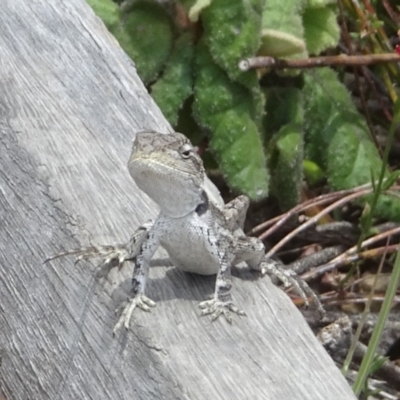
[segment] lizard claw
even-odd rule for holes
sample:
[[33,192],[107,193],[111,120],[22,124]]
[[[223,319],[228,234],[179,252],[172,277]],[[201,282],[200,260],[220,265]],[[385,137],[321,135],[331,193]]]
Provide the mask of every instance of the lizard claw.
[[129,325],[132,314],[135,308],[139,308],[147,312],[151,311],[150,307],[154,307],[157,305],[154,301],[142,294],[139,294],[134,297],[130,299],[124,307],[121,315],[118,321],[113,330],[113,336],[115,336],[118,330],[123,326],[127,329],[129,329]]
[[118,246],[104,246],[96,249],[97,253],[88,256],[91,257],[101,257],[102,259],[101,268],[98,274],[98,277],[104,277],[109,273],[111,269],[117,267],[120,271],[126,261],[131,259],[131,257],[125,246],[120,245]]
[[211,314],[212,321],[215,321],[222,313],[226,319],[231,325],[233,318],[232,320],[231,311],[241,316],[246,316],[245,312],[240,309],[234,305],[231,301],[224,302],[216,299],[209,300],[199,303],[199,307],[202,309],[201,316]]

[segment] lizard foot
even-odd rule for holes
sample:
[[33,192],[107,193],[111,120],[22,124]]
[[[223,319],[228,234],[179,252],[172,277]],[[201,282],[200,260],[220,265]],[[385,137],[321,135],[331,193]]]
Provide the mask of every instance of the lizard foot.
[[99,278],[105,276],[112,268],[117,267],[121,269],[125,261],[130,258],[130,257],[125,245],[107,246],[106,244],[105,246],[91,247],[87,247],[61,253],[59,253],[48,258],[43,263],[62,257],[69,255],[73,255],[77,256],[75,262],[75,264],[83,260],[88,260],[92,258],[102,258],[102,267],[99,274]]
[[306,281],[297,275],[294,271],[287,269],[283,268],[279,263],[273,260],[269,260],[263,262],[261,266],[261,273],[266,274],[277,277],[283,284],[285,288],[293,286],[302,299],[306,307],[310,306],[309,305],[309,301],[307,295],[311,297],[316,305],[321,317],[325,315],[325,310],[316,294],[309,286]]
[[201,302],[198,306],[202,309],[201,316],[211,314],[211,318],[214,322],[222,313],[226,320],[230,323],[232,323],[232,319],[231,312],[233,312],[241,316],[246,316],[245,312],[240,309],[234,305],[231,301],[224,302],[214,298],[214,299]]
[[[115,336],[118,330],[123,326],[127,329],[129,329],[129,325],[132,314],[135,308],[139,308],[147,312],[151,311],[150,307],[154,307],[157,305],[154,301],[142,294],[139,294],[129,300],[125,306],[122,306],[123,310],[119,319],[113,330],[113,336]],[[116,311],[118,312],[120,308]]]

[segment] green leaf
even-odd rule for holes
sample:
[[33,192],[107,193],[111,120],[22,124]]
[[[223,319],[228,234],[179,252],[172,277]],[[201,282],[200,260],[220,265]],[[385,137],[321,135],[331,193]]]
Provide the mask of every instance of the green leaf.
[[251,102],[253,121],[260,130],[264,113],[264,99],[261,92],[256,71],[252,70],[244,72],[238,68],[238,64],[241,59],[255,55],[260,43],[261,15],[265,0],[253,0],[249,1],[235,0],[213,0],[210,5],[201,13],[204,31],[204,39],[208,46],[208,48],[213,60],[222,70],[226,72],[231,80],[239,82],[251,92]]
[[301,17],[303,13],[306,3],[304,0],[268,0],[264,9],[262,17],[262,29],[272,29],[291,34],[298,38],[303,38],[303,25]]
[[303,17],[303,21],[305,32],[304,32],[307,45],[307,49],[310,54],[318,54],[327,48],[336,46],[340,37],[340,29],[337,22],[337,16],[331,7],[324,7],[322,8],[306,8]]
[[163,67],[170,53],[172,45],[172,25],[169,17],[163,8],[155,3],[143,1],[135,3],[128,15],[126,15],[120,29],[113,33],[127,54],[132,58],[136,65],[138,73],[142,80],[147,84],[155,79]]
[[116,4],[111,0],[87,0],[87,2],[93,9],[96,15],[101,18],[104,23],[110,32],[114,32],[120,24],[121,13],[119,8],[117,4]]
[[280,206],[283,210],[287,210],[298,204],[300,200],[302,177],[303,179],[303,111],[302,94],[300,90],[295,88],[273,88],[268,91],[267,106],[267,124],[270,128],[280,126],[279,132],[273,136],[271,143],[272,148],[269,159],[272,174],[271,185],[271,191],[278,200]]
[[272,170],[272,181],[271,190],[277,199],[282,210],[287,210],[293,207],[299,203],[301,198],[301,185],[303,176],[302,171],[303,145],[303,133],[300,127],[296,124],[287,124],[279,132],[276,141],[276,148],[278,154],[276,163]]
[[[382,162],[378,152],[370,138],[368,129],[363,117],[357,111],[346,88],[339,81],[335,72],[328,68],[322,68],[305,74],[305,83],[303,91],[305,104],[305,123],[306,157],[316,163],[325,170],[329,182],[334,190],[349,189],[370,182],[371,172],[375,177],[379,176]],[[377,215],[396,221],[400,221],[400,200],[382,194],[379,199],[376,211]]]
[[281,31],[269,29],[263,29],[261,37],[262,43],[258,53],[261,56],[268,56],[278,58],[286,57],[294,55],[294,54],[303,53],[306,51],[306,45],[304,40],[300,39],[293,35]]
[[242,106],[240,106],[216,117],[214,123],[215,129],[212,134],[210,142],[210,146],[213,151],[220,166],[225,175],[230,186],[239,190],[245,193],[251,198],[256,200],[267,196],[268,192],[269,175],[266,168],[266,162],[261,143],[257,127]]
[[328,68],[322,68],[304,74],[305,84],[303,89],[305,105],[306,151],[307,158],[315,162],[328,173],[328,178],[336,189],[340,189],[357,186],[370,180],[371,168],[375,176],[379,175],[381,162],[378,152],[371,142],[364,119],[357,111],[345,86],[340,83],[335,72]]
[[337,0],[307,0],[307,7],[312,8],[323,7],[337,3]]
[[262,15],[262,34],[261,38],[262,44],[259,50],[259,54],[264,56],[279,57],[287,57],[292,55],[301,53],[305,55],[306,47],[304,39],[304,31],[302,17],[301,18],[305,4],[305,0],[268,0]]
[[206,128],[211,133],[210,146],[230,186],[240,190],[254,199],[265,197],[268,193],[269,175],[265,165],[266,161],[257,125],[254,118],[256,106],[251,92],[241,85],[231,81],[226,72],[215,64],[204,42],[200,42],[197,47],[196,56],[195,101],[193,107],[195,118],[199,125]]
[[163,75],[152,87],[151,94],[167,119],[174,127],[177,123],[178,117],[178,113],[186,99],[191,95],[193,85],[192,68],[192,64],[194,52],[193,45],[193,39],[191,33],[187,33],[179,37],[176,42]]
[[304,160],[303,163],[303,169],[304,175],[309,185],[313,186],[318,184],[325,178],[325,174],[323,170],[315,163],[309,160]]
[[[328,124],[327,128],[332,134],[327,150],[327,171],[328,179],[334,187],[341,189],[353,187],[370,181],[371,169],[376,177],[378,176],[382,163],[378,152],[374,144],[370,139],[368,134],[367,127],[363,124],[359,115],[353,115],[353,121],[347,119],[349,116],[338,114]],[[357,116],[359,120],[358,125],[356,120]]]
[[[386,219],[390,221],[400,222],[400,198],[388,195],[382,194],[384,195],[380,195],[377,205],[375,214],[380,217]],[[369,200],[372,196],[368,196]]]
[[371,24],[371,25],[374,29],[378,29],[384,26],[384,22],[379,20],[377,21],[373,21]]
[[240,0],[213,0],[211,4],[202,13],[202,19],[204,30],[204,36],[208,44],[211,55],[214,60],[222,69],[226,71],[231,79],[238,81],[252,90],[258,86],[257,76],[255,71],[242,72],[238,67],[239,61],[244,58],[250,57],[255,55],[260,45],[261,19],[261,13],[259,12],[266,0],[253,0],[252,2]]

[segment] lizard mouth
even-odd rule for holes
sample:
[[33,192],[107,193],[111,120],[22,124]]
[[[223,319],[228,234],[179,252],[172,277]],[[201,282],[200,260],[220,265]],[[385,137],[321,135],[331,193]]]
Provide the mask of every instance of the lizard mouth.
[[169,156],[161,154],[156,155],[142,152],[138,152],[132,154],[128,164],[128,168],[132,176],[137,175],[137,171],[150,172],[154,179],[158,174],[161,179],[188,180],[200,186],[202,184],[204,177],[204,172],[203,168],[200,169],[189,160],[183,160],[169,157]]
[[169,163],[165,163],[156,158],[146,155],[146,157],[139,156],[131,158],[128,164],[129,172],[139,188],[147,194],[151,199],[157,203],[164,214],[173,218],[177,218],[185,216],[191,212],[195,211],[198,205],[204,202],[202,198],[202,180],[199,173],[194,174],[182,169],[178,169]]

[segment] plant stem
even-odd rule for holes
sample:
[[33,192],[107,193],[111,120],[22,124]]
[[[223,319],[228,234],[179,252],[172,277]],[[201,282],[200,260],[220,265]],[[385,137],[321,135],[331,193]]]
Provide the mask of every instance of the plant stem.
[[363,359],[355,382],[352,389],[357,397],[359,395],[361,390],[364,386],[365,382],[368,377],[371,365],[374,359],[375,353],[380,340],[387,316],[389,314],[392,302],[396,293],[400,277],[400,249],[398,250],[393,271],[385,297],[378,319],[377,324],[374,330],[369,343],[367,353]]

